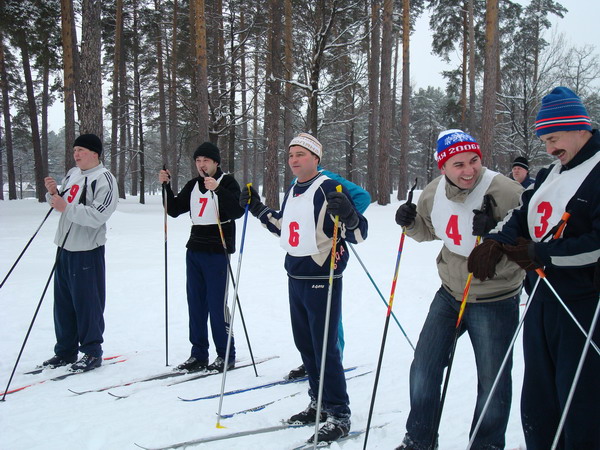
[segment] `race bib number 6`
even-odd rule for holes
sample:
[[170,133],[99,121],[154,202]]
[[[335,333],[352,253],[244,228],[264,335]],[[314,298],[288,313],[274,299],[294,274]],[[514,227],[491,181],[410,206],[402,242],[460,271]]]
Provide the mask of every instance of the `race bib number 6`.
[[290,246],[295,247],[299,245],[300,236],[298,232],[299,226],[298,222],[290,222],[289,227],[289,239],[288,241]]

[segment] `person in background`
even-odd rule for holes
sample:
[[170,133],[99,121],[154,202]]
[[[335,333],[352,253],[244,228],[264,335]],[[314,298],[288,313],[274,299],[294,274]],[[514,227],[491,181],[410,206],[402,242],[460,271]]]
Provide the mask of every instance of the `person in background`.
[[[229,254],[235,253],[235,220],[244,214],[244,209],[239,206],[240,186],[232,175],[223,173],[220,167],[220,150],[210,142],[204,142],[195,150],[193,157],[199,176],[189,180],[176,197],[169,184],[170,176],[169,170],[160,170],[159,175],[159,183],[166,183],[165,188],[168,215],[175,217],[188,212],[192,222],[190,237],[186,245],[186,287],[189,317],[189,338],[192,345],[190,358],[175,368],[180,371],[193,372],[205,370],[223,372],[224,368],[230,320],[229,310],[227,306],[228,264]],[[208,364],[209,357],[208,318],[217,355],[213,363]],[[227,369],[235,367],[235,342],[232,338]],[[219,229],[220,222],[227,250],[224,249]]]
[[[397,209],[396,222],[406,230],[406,234],[418,242],[440,239],[444,243],[437,260],[438,271],[442,284],[435,295],[419,337],[410,371],[410,410],[406,426],[407,432],[399,449],[423,450],[437,448],[436,420],[440,406],[441,387],[444,371],[448,364],[456,330],[456,323],[468,276],[467,259],[477,242],[476,236],[484,236],[517,205],[523,188],[515,181],[482,166],[480,145],[468,134],[460,130],[447,130],[440,133],[437,144],[436,159],[442,175],[426,185],[416,205],[406,202]],[[477,398],[470,434],[475,427],[516,328],[518,320],[518,300],[524,275],[517,265],[503,257],[494,276],[484,282],[472,280],[460,332],[468,332],[475,356],[477,371]],[[497,389],[474,442],[473,449],[503,449],[512,398],[511,359],[499,382]]]
[[[75,372],[85,372],[101,366],[103,335],[105,327],[104,316],[106,284],[105,255],[106,223],[116,209],[118,200],[118,189],[115,177],[106,169],[100,159],[102,152],[102,141],[94,134],[82,134],[74,140],[73,153],[76,166],[69,170],[61,183],[63,193],[59,193],[56,180],[51,177],[45,177],[46,198],[52,207],[61,214],[54,242],[58,246],[54,276],[54,318],[56,341],[53,357],[43,362],[42,367],[53,368],[71,364],[69,370]],[[83,353],[82,359],[77,360],[79,352]]]
[[[497,259],[507,257],[528,271],[524,286],[530,295],[537,279],[536,268],[543,267],[547,279],[564,303],[564,307],[545,282],[540,282],[532,299],[524,322],[523,344],[525,368],[521,400],[521,420],[528,450],[543,450],[551,448],[585,343],[585,337],[568,313],[567,307],[585,330],[589,329],[599,297],[594,281],[595,266],[600,252],[600,132],[592,127],[589,115],[580,98],[567,87],[557,87],[544,97],[536,119],[536,134],[545,145],[548,154],[557,158],[555,162],[538,172],[534,186],[523,193],[521,205],[473,251],[469,259],[469,266],[476,278],[485,279],[495,272]],[[600,356],[590,348],[585,360],[558,446],[565,449],[600,449]],[[547,240],[565,212],[571,213],[562,235],[556,239]],[[597,326],[593,338],[596,343],[600,343],[600,330]]]
[[[305,410],[290,417],[287,422],[293,425],[307,425],[327,421],[318,431],[317,441],[321,443],[333,442],[348,435],[351,423],[349,403],[344,372],[337,340],[339,323],[342,306],[342,275],[349,258],[346,242],[358,243],[366,238],[368,225],[366,220],[356,209],[347,190],[342,185],[342,192],[337,192],[338,183],[317,170],[323,150],[321,143],[310,134],[301,133],[289,143],[288,163],[297,180],[286,192],[280,211],[273,210],[261,203],[258,193],[252,187],[249,192],[244,190],[240,197],[240,204],[244,205],[250,200],[250,211],[271,232],[280,237],[280,245],[286,251],[285,266],[288,276],[290,314],[294,340],[308,374],[310,403]],[[331,305],[329,318],[323,383],[322,414],[317,418],[319,380],[324,339],[324,331],[329,289],[328,284],[332,252],[335,215],[339,217],[339,232],[337,236],[334,277],[331,287]],[[314,442],[314,434],[308,442]]]
[[518,182],[526,189],[536,181],[530,175],[528,162],[526,158],[522,156],[517,156],[514,160],[512,164],[511,174],[513,179]]

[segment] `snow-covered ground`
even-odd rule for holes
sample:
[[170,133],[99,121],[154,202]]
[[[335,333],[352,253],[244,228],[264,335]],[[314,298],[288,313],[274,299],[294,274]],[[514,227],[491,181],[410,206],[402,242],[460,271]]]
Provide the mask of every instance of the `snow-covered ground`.
[[[224,397],[222,412],[227,414],[286,397],[264,409],[220,421],[227,429],[216,429],[219,398],[188,403],[178,399],[219,393],[222,379],[219,375],[169,387],[166,380],[112,389],[115,394],[133,394],[121,400],[102,392],[78,396],[67,390],[83,391],[167,371],[165,355],[164,235],[160,197],[150,196],[146,205],[140,205],[137,198],[123,199],[108,225],[106,326],[104,356],[121,355],[127,361],[63,380],[39,384],[10,395],[0,405],[0,448],[5,450],[36,449],[134,449],[134,443],[153,446],[279,424],[281,420],[305,408],[308,401],[306,383],[293,384]],[[287,281],[283,266],[284,253],[276,239],[249,216],[239,289],[240,300],[255,359],[278,355],[276,359],[258,365],[258,379],[250,367],[227,373],[226,391],[277,380],[301,362],[292,340],[287,299]],[[366,425],[387,309],[353,254],[344,276],[343,319],[346,341],[344,366],[358,366],[350,375],[373,371],[348,381],[354,430],[363,429]],[[0,293],[0,392],[4,390],[53,264],[56,248],[53,241],[59,213],[52,213]],[[386,426],[370,430],[369,448],[391,449],[401,442],[409,409],[408,376],[413,351],[392,319],[389,329],[372,424]],[[434,262],[441,242],[418,243],[406,238],[393,309],[414,345],[434,294],[440,284]],[[440,431],[440,449],[466,449],[476,392],[476,371],[468,335],[459,340]],[[184,254],[191,221],[185,216],[168,220],[169,363],[171,367],[187,359],[190,347],[187,337]],[[355,248],[387,301],[394,270],[400,233],[393,217],[399,202],[384,207],[372,204],[365,214],[369,221],[369,238]],[[49,209],[33,200],[0,201],[0,274],[3,278]],[[33,376],[22,374],[53,355],[52,285],[50,285],[11,385],[11,390],[64,372],[65,367]],[[301,428],[207,444],[197,448],[225,449],[236,448],[286,449],[298,445],[311,435],[313,428]],[[507,449],[524,445],[519,415],[519,403],[523,366],[520,340],[515,350],[513,407],[507,433]],[[238,360],[250,359],[238,308],[234,322]],[[339,444],[332,444],[331,449],[362,449],[362,437]],[[232,268],[236,273],[239,253],[232,258]],[[238,220],[238,249],[243,224]]]

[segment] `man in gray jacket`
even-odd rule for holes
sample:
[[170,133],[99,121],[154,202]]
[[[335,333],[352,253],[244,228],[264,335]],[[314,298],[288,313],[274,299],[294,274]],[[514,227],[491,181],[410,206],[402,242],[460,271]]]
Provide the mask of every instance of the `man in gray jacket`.
[[[442,175],[425,186],[416,206],[410,202],[401,205],[396,214],[396,222],[405,228],[407,235],[419,242],[440,239],[444,244],[437,260],[438,273],[443,283],[435,296],[420,334],[410,372],[410,392],[411,408],[407,422],[407,432],[400,448],[418,450],[436,448],[437,437],[436,420],[439,415],[441,383],[455,337],[458,314],[468,276],[467,259],[479,236],[486,234],[513,208],[518,206],[522,187],[515,181],[482,166],[479,144],[469,135],[460,130],[448,130],[440,133],[435,157]],[[518,317],[518,299],[524,275],[518,266],[504,258],[498,263],[495,277],[484,282],[473,279],[462,321],[462,331],[468,332],[474,350],[477,368],[478,390],[477,400],[471,431],[476,424],[517,325]],[[502,449],[511,405],[511,363],[504,373],[473,445],[473,449]]]
[[[83,372],[99,367],[102,362],[102,347],[104,327],[105,285],[105,266],[104,245],[106,241],[106,222],[117,208],[118,190],[115,177],[107,170],[99,159],[102,152],[102,141],[95,134],[84,134],[75,139],[73,152],[76,167],[70,169],[61,184],[62,193],[58,189],[57,182],[51,177],[45,177],[46,197],[51,206],[61,214],[55,240],[58,247],[54,280],[54,320],[57,343],[54,348],[55,355],[43,363],[43,367],[52,368],[72,364],[69,370]],[[83,357],[77,361],[78,352],[83,352]]]

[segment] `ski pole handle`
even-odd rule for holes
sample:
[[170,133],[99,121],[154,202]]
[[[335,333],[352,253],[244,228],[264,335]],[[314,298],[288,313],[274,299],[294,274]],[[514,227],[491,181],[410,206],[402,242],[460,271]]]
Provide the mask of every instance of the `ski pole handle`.
[[[557,228],[553,235],[553,239],[559,239],[562,234],[571,215],[569,212],[565,211],[562,216],[561,219],[555,228]],[[540,268],[535,269],[536,273],[538,274],[540,278],[545,278],[546,276],[543,268],[539,267]]]
[[251,201],[252,191],[251,192],[252,183],[247,183],[246,185],[248,192],[249,196],[248,198],[247,205],[250,205]]

